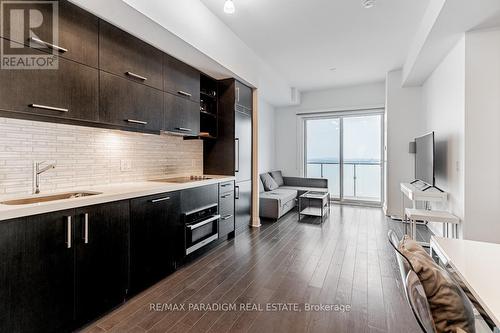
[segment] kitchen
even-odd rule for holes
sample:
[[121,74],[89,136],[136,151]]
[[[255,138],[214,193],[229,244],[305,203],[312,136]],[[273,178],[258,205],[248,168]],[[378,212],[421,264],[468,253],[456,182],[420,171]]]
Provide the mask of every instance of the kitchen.
[[[3,49],[22,49],[36,55],[57,57],[58,69],[0,70],[0,144],[0,251],[2,259],[0,269],[0,332],[63,332],[77,329],[122,304],[210,249],[247,230],[250,221],[252,193],[252,128],[253,90],[233,78],[217,80],[209,76],[67,1],[58,1],[58,39],[56,44],[50,30],[39,29],[35,38],[12,32],[1,36]],[[52,7],[30,2],[28,7],[50,17]]]

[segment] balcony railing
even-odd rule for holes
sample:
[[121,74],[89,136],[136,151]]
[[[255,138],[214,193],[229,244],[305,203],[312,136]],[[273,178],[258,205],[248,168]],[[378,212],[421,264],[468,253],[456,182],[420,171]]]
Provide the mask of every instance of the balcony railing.
[[[344,198],[360,200],[375,201],[381,201],[381,162],[375,161],[350,161],[344,163],[343,194]],[[340,163],[336,162],[307,162],[307,176],[325,178],[329,179],[329,191],[335,197],[340,197]]]

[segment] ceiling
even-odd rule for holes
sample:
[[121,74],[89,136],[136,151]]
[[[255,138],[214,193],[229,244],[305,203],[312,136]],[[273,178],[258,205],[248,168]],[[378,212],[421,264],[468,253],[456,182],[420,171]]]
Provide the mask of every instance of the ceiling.
[[235,0],[236,14],[228,15],[223,12],[224,0],[199,0],[221,20],[246,44],[284,77],[290,85],[304,91],[359,84],[384,80],[388,71],[402,67],[413,39],[430,0],[377,0],[374,8],[364,9],[360,0]]

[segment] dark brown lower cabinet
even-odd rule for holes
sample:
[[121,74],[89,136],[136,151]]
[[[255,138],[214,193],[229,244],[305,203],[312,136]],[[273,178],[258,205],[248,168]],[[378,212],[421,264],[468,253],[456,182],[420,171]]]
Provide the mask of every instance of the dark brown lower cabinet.
[[81,324],[91,320],[123,302],[124,302],[128,285],[128,259],[129,237],[129,201],[123,201],[75,209],[75,223],[76,277],[76,308],[77,322]]
[[175,237],[183,237],[183,229],[173,230],[178,227],[180,218],[180,196],[178,192],[172,192],[152,196],[139,198],[131,200],[130,269],[130,290],[131,294],[135,294],[143,290],[157,282],[166,276],[175,269],[173,254]]
[[[74,232],[74,225],[69,220],[73,214],[72,210],[34,216],[8,222],[15,230],[16,237],[19,242],[19,253],[11,253],[15,259],[14,264],[8,268],[7,274],[13,276],[9,278],[10,300],[0,300],[14,306],[9,322],[1,322],[0,325],[16,325],[21,330],[5,330],[1,328],[1,332],[65,332],[71,329],[74,318],[74,250],[70,235]],[[4,229],[5,225],[1,224],[0,229]]]
[[[0,332],[70,332],[79,324],[94,319],[124,300],[127,282],[128,256],[128,201],[56,212],[0,222],[0,297]],[[89,216],[88,235],[85,231],[85,213]],[[87,234],[89,243],[84,243]]]

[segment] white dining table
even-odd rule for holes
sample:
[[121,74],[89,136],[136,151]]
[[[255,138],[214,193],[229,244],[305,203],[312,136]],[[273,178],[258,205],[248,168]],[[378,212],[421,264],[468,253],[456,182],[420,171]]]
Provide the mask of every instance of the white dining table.
[[497,327],[497,330],[500,326],[500,244],[458,239],[454,239],[432,236],[430,241],[431,251],[435,253],[445,265],[448,264],[453,268],[476,299]]

